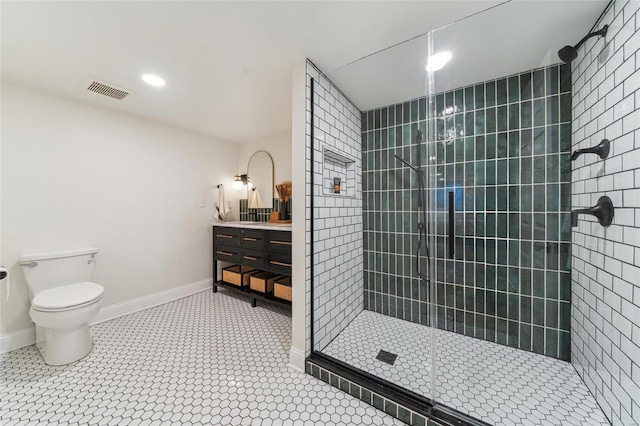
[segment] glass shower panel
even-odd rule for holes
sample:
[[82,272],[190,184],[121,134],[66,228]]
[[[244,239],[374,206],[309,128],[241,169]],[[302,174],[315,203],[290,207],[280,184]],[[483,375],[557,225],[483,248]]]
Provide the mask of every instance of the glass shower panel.
[[[429,275],[432,271],[427,254],[432,245],[427,239],[430,219],[427,215],[429,170],[427,148],[428,75],[425,66],[429,53],[429,36],[423,35],[319,76],[314,82],[314,152],[314,216],[322,220],[313,220],[322,228],[314,229],[314,349],[369,374],[428,399],[433,396],[431,366],[432,334],[429,301]],[[343,246],[351,244],[350,254],[360,249],[360,262],[355,261],[336,276],[322,264],[333,261],[333,256],[323,257],[327,250],[340,249],[326,246],[334,236],[343,237],[334,227],[338,224],[354,229],[357,234],[342,239]],[[341,185],[339,194],[333,190],[337,180]],[[354,175],[349,174],[349,164],[353,164]],[[352,193],[348,191],[352,184],[356,190]]]
[[509,419],[517,423],[525,418],[511,415],[516,406],[526,406],[531,393],[526,385],[547,378],[540,365],[548,365],[551,372],[557,360],[568,361],[570,356],[570,221],[571,67],[558,59],[557,50],[568,42],[562,28],[550,31],[544,22],[557,5],[534,2],[510,2],[432,32],[432,54],[451,58],[442,68],[431,73],[429,124],[436,131],[429,133],[429,157],[434,169],[434,178],[429,190],[430,212],[435,222],[430,235],[434,242],[435,325],[438,334],[435,364],[440,384],[436,389],[435,401],[472,417],[492,423]]
[[[599,422],[604,416],[569,362],[571,354],[571,214],[571,176],[572,102],[574,82],[571,65],[560,61],[557,51],[565,45],[583,38],[607,4],[604,0],[588,2],[508,2],[323,74],[318,70],[312,83],[313,133],[313,351],[359,372],[411,400],[411,411],[449,421],[478,419],[491,424],[549,423],[547,416],[578,418],[589,411],[588,421]],[[422,412],[415,404],[430,407]]]

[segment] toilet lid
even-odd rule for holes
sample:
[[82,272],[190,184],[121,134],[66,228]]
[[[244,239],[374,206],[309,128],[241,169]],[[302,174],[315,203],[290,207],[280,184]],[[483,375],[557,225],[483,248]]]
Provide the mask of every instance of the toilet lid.
[[36,294],[32,302],[33,308],[46,309],[55,309],[68,308],[90,302],[99,298],[102,296],[104,289],[101,285],[91,282],[82,282],[73,284],[57,287],[40,292]]

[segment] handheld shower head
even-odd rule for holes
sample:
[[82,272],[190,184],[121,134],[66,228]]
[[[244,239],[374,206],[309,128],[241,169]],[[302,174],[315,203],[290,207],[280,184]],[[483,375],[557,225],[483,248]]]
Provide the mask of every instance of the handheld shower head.
[[577,58],[577,54],[578,50],[589,38],[597,36],[606,36],[608,28],[608,25],[605,25],[601,30],[590,33],[583,38],[579,43],[574,46],[565,46],[558,51],[558,56],[563,62],[568,63]]

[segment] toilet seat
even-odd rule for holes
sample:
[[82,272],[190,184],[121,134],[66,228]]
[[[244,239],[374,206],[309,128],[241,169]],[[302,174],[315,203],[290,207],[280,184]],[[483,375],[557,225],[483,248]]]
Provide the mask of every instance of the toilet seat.
[[39,311],[56,312],[80,308],[80,307],[94,303],[102,298],[104,289],[101,285],[91,282],[81,282],[49,289],[36,294],[32,302],[32,308]]

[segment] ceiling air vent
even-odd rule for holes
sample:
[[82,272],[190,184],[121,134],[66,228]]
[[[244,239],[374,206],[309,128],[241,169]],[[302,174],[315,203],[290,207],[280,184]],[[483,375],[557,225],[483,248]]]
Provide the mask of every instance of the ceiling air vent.
[[118,100],[122,100],[130,96],[132,92],[125,89],[93,78],[86,79],[86,86],[87,90],[102,95]]

